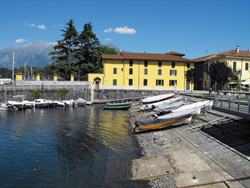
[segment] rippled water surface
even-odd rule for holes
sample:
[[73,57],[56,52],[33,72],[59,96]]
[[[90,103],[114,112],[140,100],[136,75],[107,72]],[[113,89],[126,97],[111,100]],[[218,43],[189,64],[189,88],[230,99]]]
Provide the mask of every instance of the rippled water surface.
[[107,187],[144,187],[144,185],[138,183],[125,181],[113,181],[109,182],[105,181],[105,175],[107,171],[107,164],[117,161],[124,161],[140,157],[140,150],[136,140],[131,133],[128,118],[129,115],[127,111],[103,111],[99,105],[91,107],[86,107],[47,109],[40,109],[12,112],[6,112],[0,111],[0,188],[11,187]]

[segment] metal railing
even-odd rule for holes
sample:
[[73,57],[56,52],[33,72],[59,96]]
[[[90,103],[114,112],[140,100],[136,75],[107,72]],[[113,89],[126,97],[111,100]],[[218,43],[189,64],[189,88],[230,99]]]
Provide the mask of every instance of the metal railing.
[[75,85],[71,84],[73,85],[6,85],[0,86],[0,90],[8,90],[6,91],[13,90],[44,90],[56,90],[66,88],[64,89],[75,90],[79,90],[90,89],[90,86],[88,85]]
[[242,112],[247,114],[250,115],[250,96],[246,95],[231,95],[227,96],[223,95],[219,95],[215,94],[214,99],[214,106],[217,107],[223,108],[229,110],[235,111],[238,112]]

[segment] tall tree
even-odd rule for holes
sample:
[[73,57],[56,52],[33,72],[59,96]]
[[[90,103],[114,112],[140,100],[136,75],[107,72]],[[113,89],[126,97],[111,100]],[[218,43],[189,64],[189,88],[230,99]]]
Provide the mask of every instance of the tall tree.
[[97,73],[102,71],[101,56],[100,43],[98,39],[94,33],[93,34],[91,23],[88,23],[84,25],[84,29],[83,30],[80,34],[78,38],[79,47],[77,51],[78,65],[80,66],[80,70],[81,76],[84,76],[91,72],[95,72]]
[[220,62],[219,61],[211,63],[208,73],[212,81],[215,81],[218,85],[218,89],[221,89],[221,86],[227,82],[230,77],[232,78],[233,77],[233,73],[231,68],[226,64],[224,62]]
[[202,78],[202,72],[195,68],[195,69],[192,68],[190,69],[185,72],[185,76],[187,81],[193,84],[196,82],[194,81],[200,80],[198,79]]
[[57,45],[54,46],[54,51],[48,55],[52,55],[52,59],[56,60],[55,61],[54,68],[61,74],[59,75],[63,77],[67,80],[69,80],[72,72],[72,66],[75,62],[75,51],[78,44],[78,39],[77,41],[78,33],[74,25],[73,19],[71,19],[65,24],[67,25],[64,29],[60,30],[64,33],[62,34],[63,38],[62,40],[57,41]]

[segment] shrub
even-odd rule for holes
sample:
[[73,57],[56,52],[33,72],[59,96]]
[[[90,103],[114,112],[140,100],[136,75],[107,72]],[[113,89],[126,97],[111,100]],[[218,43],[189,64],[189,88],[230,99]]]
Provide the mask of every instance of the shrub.
[[32,92],[33,98],[34,100],[39,98],[40,96],[40,94],[38,90],[33,90]]
[[60,89],[58,90],[60,99],[63,100],[67,99],[66,98],[66,96],[69,90],[64,88],[62,89]]

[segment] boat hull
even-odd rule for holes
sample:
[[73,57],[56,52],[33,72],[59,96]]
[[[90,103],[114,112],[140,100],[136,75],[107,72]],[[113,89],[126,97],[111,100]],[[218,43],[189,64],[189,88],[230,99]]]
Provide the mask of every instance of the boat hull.
[[161,119],[150,120],[142,121],[136,121],[135,124],[137,128],[137,129],[142,130],[150,130],[155,129],[164,128],[168,126],[177,125],[183,124],[188,122],[191,121],[192,115],[193,114],[188,114],[186,115],[180,116],[175,118]]
[[110,106],[104,106],[103,109],[106,110],[126,110],[130,108],[132,106],[130,105],[116,106],[112,106],[114,105]]
[[149,104],[158,102],[166,100],[173,98],[174,98],[175,95],[173,94],[170,94],[166,95],[162,95],[158,96],[150,97],[147,98],[142,100],[142,104]]

